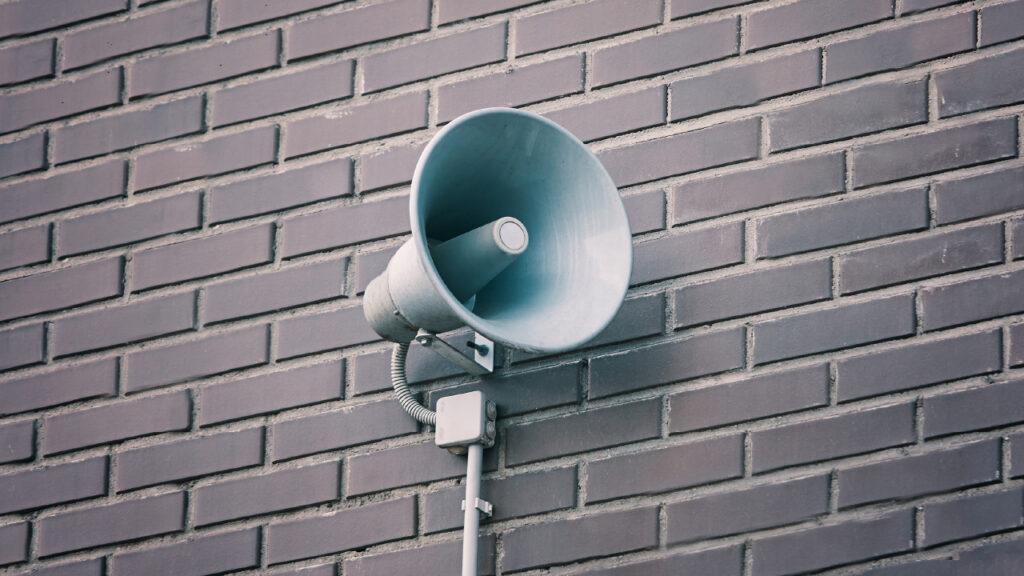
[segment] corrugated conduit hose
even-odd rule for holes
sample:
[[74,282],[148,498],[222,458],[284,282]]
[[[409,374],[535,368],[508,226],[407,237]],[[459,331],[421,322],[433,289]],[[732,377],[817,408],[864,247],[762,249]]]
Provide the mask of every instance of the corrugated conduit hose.
[[408,351],[409,343],[400,343],[395,345],[391,362],[391,376],[393,388],[402,408],[415,419],[423,423],[433,425],[436,421],[436,413],[420,404],[413,396],[408,387],[405,370],[406,358]]

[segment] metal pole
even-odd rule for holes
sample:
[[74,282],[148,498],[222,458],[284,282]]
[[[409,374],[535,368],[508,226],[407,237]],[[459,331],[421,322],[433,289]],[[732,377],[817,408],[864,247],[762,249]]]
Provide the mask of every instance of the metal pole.
[[462,576],[477,576],[478,533],[480,514],[477,504],[480,494],[482,459],[483,446],[479,444],[469,444],[468,449],[468,454],[466,488],[464,504],[464,523],[462,569]]

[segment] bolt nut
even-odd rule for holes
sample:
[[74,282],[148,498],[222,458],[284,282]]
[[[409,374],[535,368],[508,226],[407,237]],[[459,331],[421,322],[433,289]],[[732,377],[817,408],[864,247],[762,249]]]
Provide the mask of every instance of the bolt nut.
[[485,433],[486,437],[493,439],[496,434],[496,428],[494,422],[489,422],[486,423]]
[[488,401],[486,405],[486,415],[488,420],[496,420],[496,404],[492,401]]

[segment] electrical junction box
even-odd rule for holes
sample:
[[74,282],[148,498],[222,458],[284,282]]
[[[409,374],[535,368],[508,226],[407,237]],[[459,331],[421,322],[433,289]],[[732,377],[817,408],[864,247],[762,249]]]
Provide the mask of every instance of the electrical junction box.
[[439,399],[436,406],[436,419],[435,444],[457,454],[465,453],[469,444],[482,444],[485,448],[493,446],[495,435],[495,427],[496,409],[493,403],[487,401],[485,395],[479,391],[475,391]]

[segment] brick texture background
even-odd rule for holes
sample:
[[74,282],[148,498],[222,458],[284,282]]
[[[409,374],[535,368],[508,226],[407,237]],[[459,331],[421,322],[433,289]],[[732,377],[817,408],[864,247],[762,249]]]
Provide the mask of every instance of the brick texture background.
[[433,447],[431,430],[409,419],[390,396],[386,344],[361,317],[361,293],[408,234],[408,187],[418,154],[439,128],[467,110],[511,105],[548,116],[581,137],[608,167],[628,210],[635,243],[632,286],[619,315],[602,335],[578,351],[545,357],[506,351],[496,375],[476,381],[414,346],[409,377],[425,401],[480,388],[499,403],[499,442],[485,454],[483,493],[496,507],[481,529],[480,573],[565,576],[1024,575],[1024,0],[0,0],[0,575],[103,576],[254,574],[307,576],[450,575],[458,571],[464,460]]

